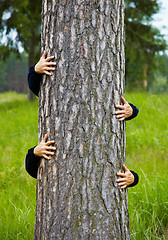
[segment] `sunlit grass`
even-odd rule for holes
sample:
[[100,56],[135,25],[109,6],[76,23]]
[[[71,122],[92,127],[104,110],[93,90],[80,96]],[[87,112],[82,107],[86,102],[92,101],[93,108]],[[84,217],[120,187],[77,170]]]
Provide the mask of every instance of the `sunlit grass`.
[[129,189],[129,203],[130,223],[130,227],[132,235],[132,239],[165,239],[165,231],[168,221],[168,192],[167,188],[168,184],[168,123],[168,114],[167,107],[168,95],[161,95],[133,94],[127,94],[128,101],[133,102],[140,110],[139,116],[135,119],[127,123],[127,166],[131,169],[135,170],[140,175],[140,183],[135,188]]
[[36,182],[33,178],[29,177],[25,170],[24,163],[27,150],[37,144],[37,130],[38,102],[27,102],[27,95],[20,95],[13,93],[7,93],[5,94],[0,94],[0,124],[1,128],[0,141],[0,239],[23,240],[33,239],[33,232],[35,216],[35,204]]

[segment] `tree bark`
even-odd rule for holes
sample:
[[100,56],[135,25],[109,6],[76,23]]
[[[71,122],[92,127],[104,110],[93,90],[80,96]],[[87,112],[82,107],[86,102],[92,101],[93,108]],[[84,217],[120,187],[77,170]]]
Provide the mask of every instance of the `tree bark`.
[[[29,54],[28,61],[28,68],[29,68],[35,64],[39,59],[40,55],[40,45],[38,48],[38,45],[40,41],[39,26],[40,28],[39,19],[41,6],[39,6],[40,2],[40,0],[36,0],[36,2],[33,0],[28,0],[28,12],[34,13],[32,14],[28,14],[28,18],[30,23],[31,23],[29,27],[30,36],[32,36],[29,39],[28,54]],[[36,97],[30,89],[28,87],[28,99],[29,101],[33,101],[37,98]]]
[[[34,66],[35,60],[35,43],[34,30],[32,29],[30,29],[31,34],[31,38],[29,40],[29,49],[28,64],[28,68],[30,68],[33,64]],[[28,88],[28,101],[33,101],[35,100],[35,96],[32,91]]]
[[124,75],[125,71],[124,40],[124,0],[65,0],[61,1],[49,0],[43,0],[42,13],[42,51],[47,50],[48,56],[54,55],[57,63],[56,70],[52,77],[44,76],[40,90],[39,103],[39,142],[47,132],[50,140],[55,139],[57,151],[51,161],[41,160],[38,173],[37,190],[37,204],[34,239],[59,240],[98,239],[96,240],[112,239],[121,240],[130,239],[127,203],[127,191],[119,189],[116,183],[117,178],[116,173],[125,161],[125,123],[118,121],[115,116],[115,104],[120,103],[120,99],[124,94]]

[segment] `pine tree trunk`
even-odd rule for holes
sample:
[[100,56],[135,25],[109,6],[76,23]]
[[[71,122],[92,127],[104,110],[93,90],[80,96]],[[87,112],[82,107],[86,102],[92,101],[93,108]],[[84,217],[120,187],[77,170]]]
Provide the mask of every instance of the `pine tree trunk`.
[[118,189],[116,173],[121,167],[125,160],[125,124],[118,121],[115,116],[115,104],[120,103],[120,99],[124,94],[124,73],[125,69],[124,54],[124,0],[118,0],[65,0],[61,1],[43,0],[42,19],[42,51],[47,50],[49,56],[54,54],[57,65],[55,73],[52,77],[44,76],[40,90],[39,105],[39,142],[47,132],[50,140],[55,139],[57,149],[54,157],[49,161],[42,159],[39,168],[37,186],[37,203],[34,239],[59,240],[80,240],[94,239],[99,240],[112,239],[121,240],[130,239],[127,203],[127,191]]
[[[28,64],[28,68],[29,68],[35,64],[35,42],[34,31],[36,31],[32,28],[33,29],[30,29],[31,34],[31,38],[29,40],[29,49]],[[28,101],[33,101],[35,100],[35,96],[32,91],[28,88]]]

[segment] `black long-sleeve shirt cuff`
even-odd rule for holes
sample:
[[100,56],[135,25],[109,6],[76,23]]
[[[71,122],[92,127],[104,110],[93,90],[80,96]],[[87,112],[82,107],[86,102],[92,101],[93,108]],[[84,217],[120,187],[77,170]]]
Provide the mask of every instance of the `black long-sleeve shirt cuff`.
[[37,96],[38,96],[40,87],[41,80],[42,78],[42,74],[40,74],[36,73],[34,69],[35,65],[33,67],[32,65],[29,69],[28,76],[28,85],[30,90]]
[[26,172],[27,170],[28,174],[34,178],[37,178],[37,174],[40,158],[41,157],[37,157],[34,153],[34,148],[30,148],[32,149],[29,149],[27,155],[26,154],[25,164]]

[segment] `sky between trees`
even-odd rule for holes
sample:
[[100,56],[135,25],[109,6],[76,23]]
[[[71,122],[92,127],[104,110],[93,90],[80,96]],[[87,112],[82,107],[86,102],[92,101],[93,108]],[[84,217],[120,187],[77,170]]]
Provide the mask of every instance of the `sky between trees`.
[[167,15],[168,11],[168,1],[166,0],[160,0],[159,2],[161,5],[161,7],[158,13],[154,15],[153,14],[153,19],[154,19],[152,23],[155,26],[160,29],[161,33],[164,34],[167,41],[168,43],[168,24],[167,19],[168,19]]
[[[166,0],[160,0],[159,2],[161,5],[160,9],[158,13],[153,15],[153,19],[152,24],[153,25],[158,28],[159,28],[162,34],[164,34],[167,41],[168,43],[168,25],[167,21],[168,17],[167,19],[168,7],[168,1]],[[13,37],[14,40],[16,36],[16,32],[15,31],[11,31],[13,32],[11,33]],[[5,35],[1,41],[3,43],[5,43],[6,39],[6,37]],[[23,48],[20,43],[20,50],[21,52],[25,50]]]

